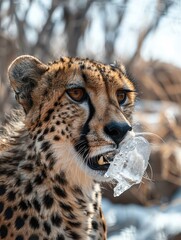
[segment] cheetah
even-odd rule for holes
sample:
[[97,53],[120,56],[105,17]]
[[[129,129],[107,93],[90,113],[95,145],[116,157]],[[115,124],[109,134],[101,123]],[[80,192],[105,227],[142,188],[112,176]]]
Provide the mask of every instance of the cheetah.
[[79,58],[63,57],[49,64],[45,64],[33,56],[24,55],[15,59],[11,64],[8,70],[8,76],[16,98],[22,109],[12,124],[1,134],[0,147],[0,239],[13,240],[89,240],[106,240],[106,226],[101,207],[101,194],[100,183],[105,181],[104,173],[108,170],[111,161],[119,148],[124,137],[132,132],[132,114],[136,97],[135,82],[128,77],[123,67],[116,64],[108,65],[92,60]]

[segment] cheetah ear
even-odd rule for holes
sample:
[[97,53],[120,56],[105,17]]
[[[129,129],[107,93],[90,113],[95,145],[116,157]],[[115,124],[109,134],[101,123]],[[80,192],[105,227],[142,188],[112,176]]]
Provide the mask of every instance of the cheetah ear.
[[127,75],[125,66],[120,63],[116,61],[113,62],[115,63],[110,64],[111,67],[120,69],[123,74],[126,75]]
[[17,101],[22,105],[26,113],[28,113],[32,106],[33,106],[32,93],[38,84],[38,81],[40,81],[42,74],[46,72],[48,70],[48,66],[39,61],[38,59],[32,56],[26,55],[22,55],[14,60],[11,64],[8,69],[8,74],[12,88],[13,88],[16,96]]

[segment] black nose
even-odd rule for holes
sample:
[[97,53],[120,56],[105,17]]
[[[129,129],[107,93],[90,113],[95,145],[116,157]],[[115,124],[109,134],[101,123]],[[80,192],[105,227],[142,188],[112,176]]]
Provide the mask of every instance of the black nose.
[[105,133],[118,145],[122,140],[126,134],[127,132],[132,130],[132,127],[126,123],[112,122],[111,122],[105,126],[104,129]]

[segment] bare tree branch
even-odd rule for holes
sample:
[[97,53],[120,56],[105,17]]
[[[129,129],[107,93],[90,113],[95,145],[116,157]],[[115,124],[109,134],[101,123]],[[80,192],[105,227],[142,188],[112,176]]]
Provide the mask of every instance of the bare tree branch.
[[75,12],[72,12],[70,8],[68,6],[64,6],[63,11],[64,9],[64,11],[65,31],[67,35],[67,47],[68,53],[72,56],[76,56],[77,54],[77,49],[79,40],[81,36],[83,36],[87,25],[87,21],[86,16],[87,12],[89,9],[93,1],[91,0],[87,0],[87,1],[84,7],[82,5],[81,9],[79,6]]
[[[169,8],[172,6],[173,2],[171,2],[168,0],[164,1],[160,0],[158,0],[157,9],[157,14],[154,20],[147,28],[143,30],[139,37],[137,47],[135,52],[133,56],[126,64],[126,65],[129,71],[130,70],[135,61],[139,58],[140,58],[140,54],[143,43],[149,34],[157,28],[163,16],[163,15],[167,13]],[[160,12],[160,5],[162,5],[162,9]]]

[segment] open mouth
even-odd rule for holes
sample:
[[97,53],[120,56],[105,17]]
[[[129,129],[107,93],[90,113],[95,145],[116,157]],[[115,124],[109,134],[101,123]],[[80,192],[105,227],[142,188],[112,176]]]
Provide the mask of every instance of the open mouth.
[[99,171],[107,171],[110,165],[110,164],[113,160],[116,153],[114,152],[111,152],[103,154],[88,159],[87,164],[91,169]]

